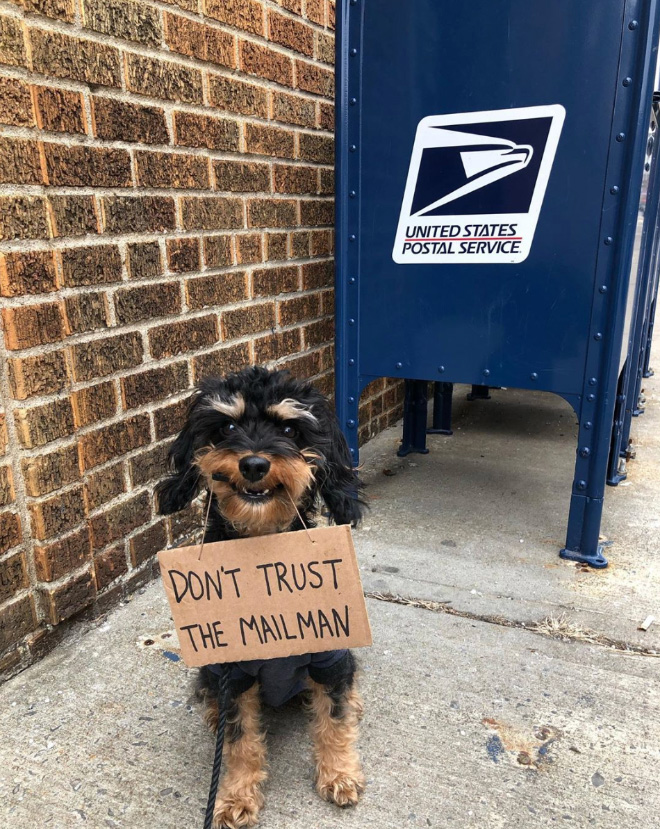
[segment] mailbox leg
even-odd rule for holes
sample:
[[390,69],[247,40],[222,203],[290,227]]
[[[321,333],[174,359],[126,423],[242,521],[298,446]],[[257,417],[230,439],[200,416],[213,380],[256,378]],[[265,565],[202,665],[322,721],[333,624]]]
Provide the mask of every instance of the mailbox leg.
[[653,300],[649,317],[648,331],[643,369],[643,377],[646,378],[653,376],[654,372],[650,367],[650,358],[653,335],[657,300],[657,298]]
[[411,453],[427,454],[429,450],[426,447],[427,397],[427,381],[405,380],[405,392],[403,426],[403,433],[401,445],[397,453],[398,457],[404,457]]
[[474,385],[473,383],[471,391],[467,395],[467,401],[482,400],[487,400],[491,399],[490,391],[490,387],[486,385]]
[[599,569],[606,568],[608,563],[603,553],[603,545],[600,539],[600,529],[604,497],[596,498],[573,494],[571,501],[567,534],[566,547],[560,551],[560,558],[580,562]]
[[453,383],[441,382],[434,382],[434,389],[433,416],[432,428],[427,429],[427,434],[438,434],[450,436],[454,433],[451,427],[452,421],[452,407]]

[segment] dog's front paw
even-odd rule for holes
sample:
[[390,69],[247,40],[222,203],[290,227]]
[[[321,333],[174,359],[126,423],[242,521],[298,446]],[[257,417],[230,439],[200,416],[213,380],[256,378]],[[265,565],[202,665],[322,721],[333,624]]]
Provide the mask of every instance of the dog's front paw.
[[365,780],[363,775],[360,771],[350,774],[339,772],[325,772],[321,771],[317,780],[317,789],[320,795],[324,800],[332,802],[341,807],[355,806],[365,788]]
[[257,825],[260,806],[259,799],[255,797],[232,795],[227,795],[218,799],[215,806],[213,825],[214,829],[241,829]]

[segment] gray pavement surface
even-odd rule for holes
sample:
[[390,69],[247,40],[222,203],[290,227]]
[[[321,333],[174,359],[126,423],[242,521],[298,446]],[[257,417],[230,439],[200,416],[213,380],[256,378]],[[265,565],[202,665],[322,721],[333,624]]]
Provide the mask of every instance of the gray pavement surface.
[[[357,809],[341,811],[317,798],[313,788],[310,746],[303,713],[295,705],[267,714],[270,772],[261,824],[266,829],[322,829],[376,827],[446,827],[491,829],[551,825],[629,829],[652,829],[660,823],[660,661],[652,652],[660,652],[660,380],[646,382],[647,413],[635,422],[636,461],[629,463],[627,482],[607,492],[604,531],[613,540],[608,571],[586,571],[556,557],[565,533],[575,444],[575,420],[567,404],[548,395],[495,390],[490,401],[465,402],[465,388],[456,390],[455,436],[429,438],[430,455],[396,459],[399,431],[392,428],[372,441],[362,453],[372,510],[355,536],[366,592],[409,598],[432,609],[368,598],[375,645],[361,653],[366,711],[360,742],[369,787]],[[94,627],[80,627],[52,654],[0,688],[0,827],[14,829],[52,828],[191,829],[201,827],[214,745],[190,692],[193,675],[179,659],[163,589],[155,582]],[[659,620],[645,634],[636,627],[650,613]],[[538,633],[550,625],[560,629],[560,640]]]

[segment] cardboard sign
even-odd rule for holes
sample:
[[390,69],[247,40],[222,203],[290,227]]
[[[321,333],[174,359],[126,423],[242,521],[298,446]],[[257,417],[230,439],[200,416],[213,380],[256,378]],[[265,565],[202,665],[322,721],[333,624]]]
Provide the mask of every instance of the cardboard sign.
[[347,525],[205,544],[200,557],[200,545],[161,551],[158,555],[162,577],[179,639],[182,657],[188,666],[272,658],[372,645],[372,638],[350,529]]

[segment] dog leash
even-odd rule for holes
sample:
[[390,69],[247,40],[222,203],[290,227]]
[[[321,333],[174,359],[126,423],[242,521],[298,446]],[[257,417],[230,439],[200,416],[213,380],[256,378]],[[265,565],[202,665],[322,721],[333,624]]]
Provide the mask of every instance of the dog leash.
[[229,684],[230,665],[222,663],[219,675],[218,701],[218,719],[215,749],[211,780],[204,824],[204,829],[212,829],[213,819],[220,775],[227,717],[227,695]]

